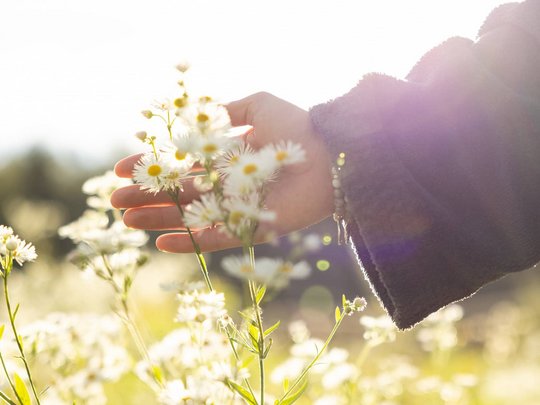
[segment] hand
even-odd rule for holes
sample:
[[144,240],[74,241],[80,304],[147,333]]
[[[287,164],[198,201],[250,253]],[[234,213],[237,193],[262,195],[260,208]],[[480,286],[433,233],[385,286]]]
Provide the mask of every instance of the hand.
[[[321,139],[312,127],[307,111],[267,93],[258,93],[241,100],[232,102],[226,106],[233,126],[251,125],[252,129],[242,136],[256,151],[269,143],[274,143],[283,140],[289,140],[302,145],[306,152],[306,161],[292,165],[281,171],[277,181],[270,183],[266,203],[267,208],[277,214],[277,220],[268,225],[260,226],[255,236],[255,243],[264,242],[269,232],[280,235],[295,231],[318,222],[330,215],[333,209],[333,194],[330,169],[331,159]],[[125,224],[132,228],[152,230],[185,230],[178,210],[166,193],[150,194],[139,190],[138,184],[119,189],[112,194],[111,203],[117,208],[128,208],[123,217]],[[240,246],[240,241],[226,236],[217,227],[193,231],[194,238],[203,252],[207,252]],[[170,252],[185,253],[194,251],[191,240],[186,233],[169,233],[160,236],[156,242],[158,249]],[[121,177],[132,177],[133,168],[141,155],[133,155],[118,162],[115,167],[116,174]],[[199,195],[191,183],[187,182],[179,196],[181,204],[188,204]]]

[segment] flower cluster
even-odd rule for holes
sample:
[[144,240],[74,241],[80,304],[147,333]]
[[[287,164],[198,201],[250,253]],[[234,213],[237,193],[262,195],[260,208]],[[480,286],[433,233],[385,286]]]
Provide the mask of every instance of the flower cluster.
[[[249,374],[246,369],[237,365],[230,353],[230,344],[226,336],[218,329],[219,321],[228,317],[224,308],[224,294],[212,292],[207,293],[196,289],[183,291],[178,294],[179,305],[176,320],[181,326],[167,334],[161,341],[149,347],[149,360],[139,362],[136,367],[137,376],[155,390],[160,403],[166,405],[224,403],[243,404],[239,397],[235,397],[225,383],[229,379],[247,378]],[[155,384],[156,374],[161,384]]]
[[241,279],[250,279],[263,284],[270,288],[278,290],[286,287],[291,279],[303,279],[309,276],[311,268],[306,261],[301,261],[295,264],[280,258],[257,258],[252,266],[249,257],[232,255],[226,257],[222,260],[221,265],[228,274]]
[[45,404],[74,403],[89,403],[98,405],[107,403],[104,388],[104,383],[116,381],[130,369],[131,361],[122,338],[122,325],[118,318],[108,315],[51,313],[44,318],[31,324],[26,325],[21,331],[25,344],[33,350],[41,375],[46,375],[48,388],[41,402]]
[[263,186],[275,177],[280,169],[287,165],[298,163],[305,159],[305,153],[299,145],[289,142],[270,144],[258,150],[252,149],[249,144],[231,134],[231,123],[226,109],[206,96],[192,102],[181,80],[182,96],[171,102],[160,103],[158,111],[146,110],[142,114],[149,119],[155,118],[163,120],[167,127],[169,136],[163,140],[142,131],[137,134],[138,138],[152,146],[152,151],[144,154],[134,168],[133,173],[134,180],[144,190],[150,193],[167,192],[175,199],[187,183],[191,183],[202,195],[182,210],[184,222],[188,227],[195,229],[205,228],[220,224],[225,232],[244,241],[250,238],[259,222],[275,220],[275,213],[265,210]]
[[[87,209],[80,218],[71,223],[60,228],[58,232],[60,236],[71,239],[78,246],[70,255],[71,261],[84,271],[88,271],[109,282],[117,293],[125,295],[131,286],[136,272],[147,260],[147,255],[141,252],[139,248],[147,243],[148,237],[145,232],[127,228],[119,217],[119,212],[113,210],[109,202],[110,196],[115,189],[131,182],[119,179],[109,171],[103,175],[91,178],[83,184],[82,189],[89,196],[87,203],[95,209]],[[112,217],[109,212],[113,212]]]
[[20,265],[28,261],[34,261],[37,257],[35,247],[30,243],[28,243],[21,239],[15,234],[12,228],[4,225],[0,225],[0,261],[3,271],[7,271],[8,267],[11,267],[11,262],[15,261]]

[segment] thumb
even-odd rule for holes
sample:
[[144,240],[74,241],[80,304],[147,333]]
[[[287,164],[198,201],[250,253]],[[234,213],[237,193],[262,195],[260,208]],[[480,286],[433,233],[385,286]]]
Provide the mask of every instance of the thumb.
[[229,114],[233,126],[253,125],[255,107],[259,106],[266,101],[267,101],[272,97],[269,93],[263,92],[259,92],[239,100],[231,102],[225,106]]
[[251,103],[250,96],[242,99],[231,102],[225,105],[230,117],[231,123],[234,126],[238,126],[251,125],[252,123],[251,114],[248,114],[249,107]]

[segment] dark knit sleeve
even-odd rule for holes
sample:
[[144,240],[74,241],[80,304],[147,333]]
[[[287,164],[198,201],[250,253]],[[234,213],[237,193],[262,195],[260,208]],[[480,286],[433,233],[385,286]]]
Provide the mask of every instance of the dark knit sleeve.
[[351,216],[347,225],[353,245],[365,274],[378,298],[398,327],[408,328],[439,308],[470,295],[484,285],[509,273],[530,268],[540,261],[540,0],[529,0],[522,3],[510,3],[495,9],[484,23],[477,42],[462,38],[452,38],[429,52],[417,63],[405,81],[378,74],[367,75],[347,94],[330,102],[313,107],[310,112],[313,124],[334,156],[346,153],[341,179]]

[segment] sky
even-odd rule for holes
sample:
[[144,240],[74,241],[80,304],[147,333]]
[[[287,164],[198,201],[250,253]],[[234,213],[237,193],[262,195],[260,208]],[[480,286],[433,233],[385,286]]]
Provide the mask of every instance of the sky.
[[193,95],[209,95],[222,102],[238,99],[258,91],[267,91],[305,108],[334,98],[348,91],[368,72],[380,72],[402,78],[425,52],[450,37],[458,35],[474,39],[481,24],[492,8],[505,2],[500,0],[311,0],[92,0],[2,0],[0,11],[0,144],[4,161],[38,144],[52,151],[70,155],[86,165],[102,163],[142,148],[132,134],[148,128],[148,121],[139,113],[154,102],[175,95],[178,73],[174,68],[180,61],[189,61],[192,67],[187,77],[187,85]]

